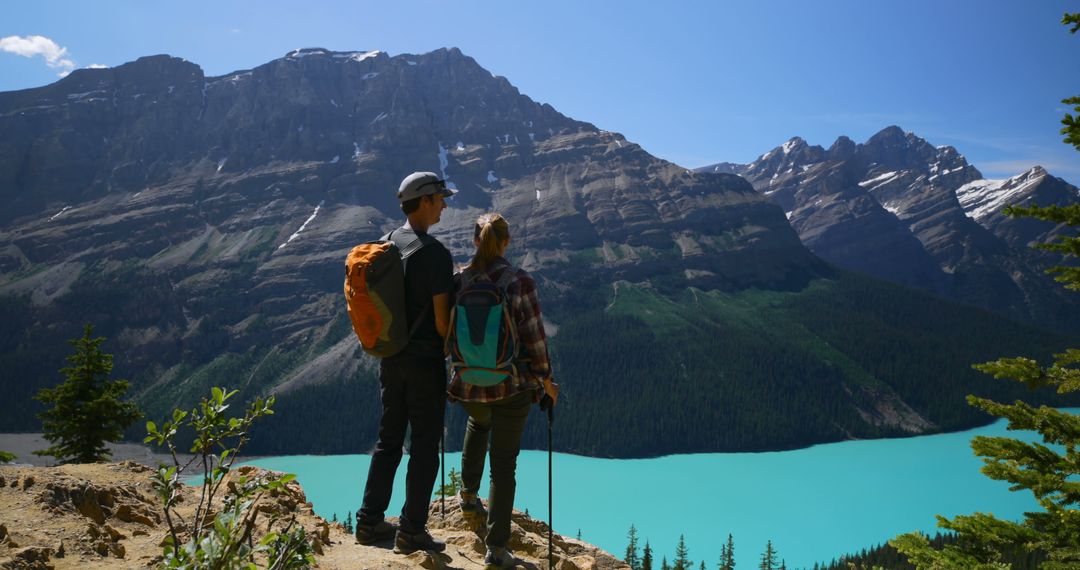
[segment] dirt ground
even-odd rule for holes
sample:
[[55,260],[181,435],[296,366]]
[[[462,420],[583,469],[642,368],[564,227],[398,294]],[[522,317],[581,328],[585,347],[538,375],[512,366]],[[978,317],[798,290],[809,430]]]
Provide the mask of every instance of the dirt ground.
[[[156,567],[161,560],[161,543],[169,531],[151,484],[152,469],[133,461],[49,467],[0,466],[0,570],[46,570]],[[393,542],[362,547],[340,524],[330,523],[315,515],[299,484],[293,481],[282,491],[265,496],[252,507],[259,513],[256,535],[261,535],[273,514],[296,519],[313,542],[319,569],[400,569],[413,568],[479,570],[483,568],[483,523],[463,517],[456,500],[448,500],[446,517],[440,516],[438,502],[433,503],[429,531],[449,545],[444,553],[418,551],[407,556],[393,553]],[[547,570],[547,525],[515,511],[509,548],[522,561],[517,568],[528,570]],[[586,543],[555,535],[552,544],[556,570],[609,570],[629,568],[615,557]],[[198,487],[185,487],[179,514],[190,521],[198,499]],[[240,467],[236,472],[253,476],[263,471],[253,467]]]

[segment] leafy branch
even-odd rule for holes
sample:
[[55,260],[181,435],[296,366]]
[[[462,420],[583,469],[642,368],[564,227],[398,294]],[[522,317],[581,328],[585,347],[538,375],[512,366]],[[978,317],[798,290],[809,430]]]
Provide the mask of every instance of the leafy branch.
[[[238,392],[213,387],[209,398],[203,398],[197,407],[189,411],[173,410],[172,418],[158,427],[153,421],[148,421],[145,442],[168,448],[172,466],[160,465],[152,483],[163,507],[170,534],[164,542],[163,566],[167,568],[254,569],[256,556],[266,556],[267,568],[275,570],[306,568],[314,563],[312,546],[303,527],[297,524],[295,514],[284,525],[278,515],[270,516],[266,533],[256,541],[253,535],[260,510],[253,508],[266,494],[283,490],[296,475],[271,476],[263,474],[250,477],[243,474],[228,477],[255,421],[273,413],[274,398],[258,398],[249,404],[242,418],[225,416],[231,400]],[[201,471],[201,484],[193,518],[189,523],[178,512],[184,476],[193,466]],[[190,450],[192,457],[183,463],[174,441],[181,426],[193,429],[196,435]],[[219,495],[221,507],[219,512],[213,508]]]

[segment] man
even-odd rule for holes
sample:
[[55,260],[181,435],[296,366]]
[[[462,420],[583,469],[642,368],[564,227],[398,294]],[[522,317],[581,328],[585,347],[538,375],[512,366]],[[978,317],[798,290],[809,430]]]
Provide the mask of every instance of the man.
[[[451,253],[426,231],[439,222],[445,198],[454,194],[435,173],[415,172],[401,182],[397,195],[408,222],[388,236],[402,250],[414,240],[424,239],[427,243],[405,261],[405,284],[407,321],[412,331],[409,342],[401,352],[381,360],[380,371],[381,397],[383,409],[376,449],[372,457],[361,509],[357,514],[356,537],[361,544],[371,544],[395,537],[395,552],[407,554],[419,550],[443,551],[446,545],[426,532],[428,508],[439,466],[438,446],[441,439],[446,401],[446,375],[443,346],[448,326],[453,288],[453,265]],[[411,443],[407,470],[405,503],[400,516],[400,527],[396,528],[383,519],[390,501],[394,476],[401,459],[407,425],[411,427]]]

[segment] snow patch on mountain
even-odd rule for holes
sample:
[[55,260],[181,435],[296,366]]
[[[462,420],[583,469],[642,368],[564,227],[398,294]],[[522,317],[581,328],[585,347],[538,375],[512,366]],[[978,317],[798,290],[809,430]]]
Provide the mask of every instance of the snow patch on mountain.
[[279,250],[298,237],[315,218],[325,201],[321,201],[315,208],[313,212],[305,221],[298,230],[291,235],[285,242],[278,246],[278,250]]
[[448,150],[439,141],[438,145],[439,151],[438,156],[441,178],[445,181],[448,188],[456,190],[456,185],[450,181],[448,175],[447,177],[446,169],[449,164],[448,155]]
[[374,51],[366,52],[352,52],[350,55],[349,60],[357,62],[361,62],[369,58],[375,57],[381,53],[378,49]]
[[321,55],[329,55],[329,51],[322,48],[297,48],[286,54],[286,58],[293,59],[300,59],[305,57]]
[[900,209],[895,202],[886,202],[888,203],[881,204],[882,208],[896,216],[899,217],[900,213]]
[[794,149],[800,145],[804,141],[800,138],[796,137],[789,140],[782,144],[781,149],[784,155],[790,154]]
[[64,208],[50,218],[49,221],[53,221],[54,220],[63,214],[70,209],[71,209],[71,206],[65,206]]
[[872,189],[888,182],[898,176],[901,173],[897,171],[891,171],[882,174],[870,179],[859,182],[858,185],[863,188]]
[[1047,174],[1042,168],[1035,167],[1015,177],[999,180],[983,179],[970,182],[962,186],[956,190],[957,197],[966,214],[977,221],[981,221],[992,215],[1001,211],[1004,207],[1021,199],[1027,191],[1042,181]]
[[83,93],[68,94],[67,97],[70,100],[74,100],[81,99],[93,94],[98,93],[104,93],[104,90],[93,90],[95,91],[81,92]]

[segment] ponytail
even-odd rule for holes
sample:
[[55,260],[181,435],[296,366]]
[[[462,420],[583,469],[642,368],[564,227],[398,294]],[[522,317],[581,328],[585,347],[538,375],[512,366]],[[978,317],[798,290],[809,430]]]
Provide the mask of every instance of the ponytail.
[[468,267],[475,270],[484,270],[499,255],[501,246],[509,239],[509,229],[507,221],[498,213],[480,215],[474,227],[474,238],[480,242],[476,252]]

